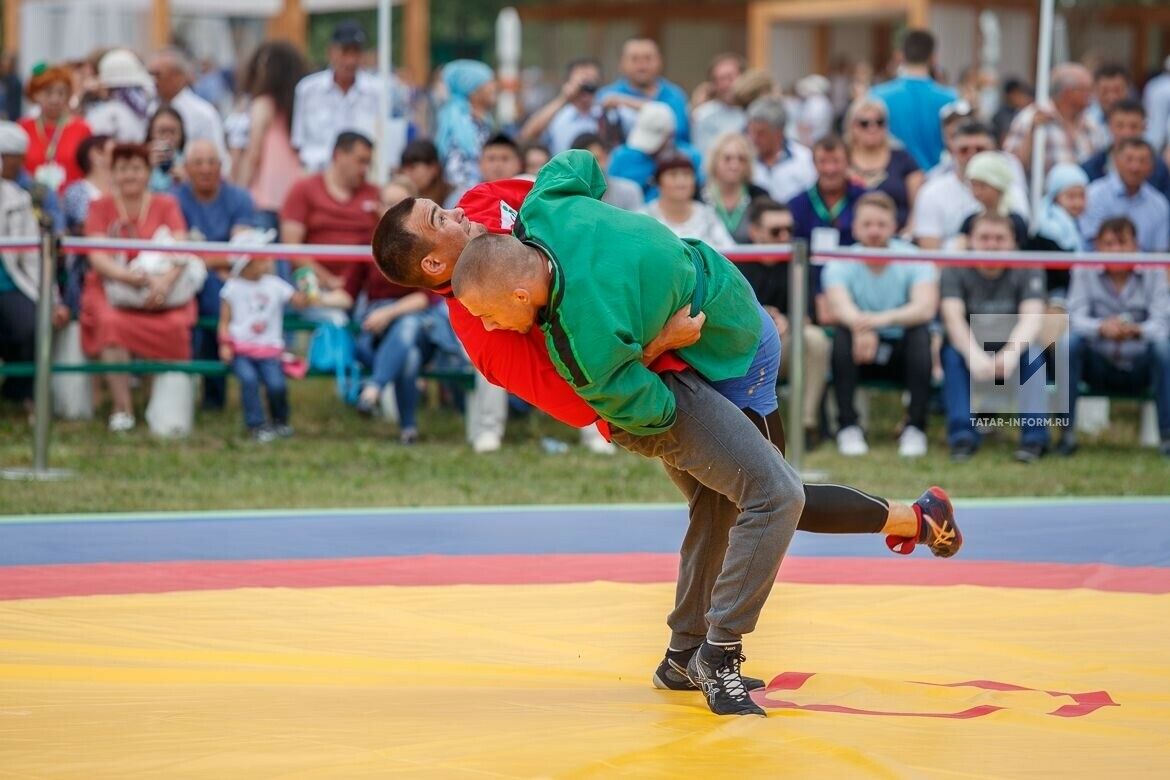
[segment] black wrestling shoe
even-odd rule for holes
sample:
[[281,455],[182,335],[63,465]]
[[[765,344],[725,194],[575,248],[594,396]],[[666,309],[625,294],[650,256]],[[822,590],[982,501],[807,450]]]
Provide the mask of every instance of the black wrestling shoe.
[[753,715],[766,716],[766,712],[752,701],[740,672],[740,666],[744,659],[741,644],[719,646],[704,642],[702,646],[693,654],[686,668],[687,677],[702,691],[712,712],[718,715]]
[[[697,648],[687,650],[677,651],[668,649],[664,658],[656,670],[652,678],[652,682],[655,688],[666,690],[685,691],[694,691],[700,689],[687,677],[686,669],[691,657],[696,652]],[[762,679],[742,676],[743,684],[748,691],[765,688],[765,684]]]

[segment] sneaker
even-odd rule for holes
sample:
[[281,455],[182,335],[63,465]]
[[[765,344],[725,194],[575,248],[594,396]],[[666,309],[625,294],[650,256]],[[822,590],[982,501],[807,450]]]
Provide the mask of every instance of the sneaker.
[[[678,651],[668,649],[662,661],[653,675],[652,682],[655,688],[664,690],[687,691],[699,690],[697,686],[687,677],[686,669],[692,656],[698,648]],[[765,684],[762,679],[742,676],[744,687],[749,691],[765,688]]]
[[254,441],[261,444],[266,444],[272,442],[277,438],[277,434],[271,429],[265,426],[254,428],[249,430],[249,437]]
[[686,668],[687,677],[704,695],[711,711],[718,715],[753,715],[766,716],[766,712],[752,700],[740,672],[740,665],[745,659],[742,653],[742,645],[738,643],[725,646],[719,646],[704,642],[692,656]]
[[1164,439],[1161,443],[1159,447],[1159,451],[1161,455],[1165,457],[1170,458],[1170,439]]
[[405,446],[410,446],[416,444],[419,438],[419,434],[417,428],[405,428],[400,431],[399,436],[399,443]]
[[1044,456],[1048,448],[1041,443],[1027,443],[1018,447],[1014,453],[1014,459],[1018,462],[1027,464],[1034,463]]
[[277,424],[270,428],[276,437],[283,438],[291,438],[294,434],[294,429],[289,425],[285,423]]
[[900,457],[911,458],[922,457],[927,454],[927,436],[921,429],[908,424],[900,434],[898,451]]
[[362,389],[355,406],[356,411],[361,415],[367,417],[372,417],[379,408],[380,398],[380,391],[374,384],[367,384]]
[[950,449],[950,455],[953,462],[965,462],[969,460],[976,454],[978,447],[973,441],[959,441],[952,445]]
[[844,456],[854,457],[868,454],[868,448],[863,431],[859,426],[853,425],[840,430],[837,435],[837,443],[840,454]]
[[1066,433],[1062,438],[1056,451],[1063,457],[1071,457],[1078,450],[1078,442],[1075,436]]
[[484,431],[476,436],[472,444],[473,450],[476,454],[482,454],[495,452],[500,450],[502,446],[501,437],[497,434],[490,431]]
[[123,412],[115,412],[109,417],[108,424],[108,430],[113,433],[118,433],[131,431],[136,425],[135,417],[131,414]]

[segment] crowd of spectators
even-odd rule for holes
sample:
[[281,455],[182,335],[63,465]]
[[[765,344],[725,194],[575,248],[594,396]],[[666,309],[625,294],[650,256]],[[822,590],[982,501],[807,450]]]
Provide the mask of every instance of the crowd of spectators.
[[[24,84],[23,114],[0,124],[0,207],[5,235],[30,235],[37,216],[64,232],[83,236],[231,241],[245,234],[305,245],[367,245],[381,214],[406,197],[427,198],[449,209],[476,183],[535,175],[550,157],[569,148],[590,150],[607,176],[606,202],[652,216],[681,237],[700,239],[719,249],[806,239],[816,249],[854,248],[860,257],[814,266],[805,323],[789,322],[787,265],[773,261],[739,263],[785,343],[783,374],[787,377],[790,332],[799,324],[805,341],[803,425],[813,444],[832,432],[843,455],[862,456],[869,448],[854,394],[860,383],[878,379],[903,389],[907,408],[897,432],[901,456],[925,456],[933,387],[941,384],[949,449],[957,461],[974,456],[981,440],[970,411],[970,381],[1023,371],[1003,354],[974,353],[968,346],[974,314],[1015,314],[1017,338],[1038,341],[1042,313],[1068,312],[1072,328],[1064,337],[1071,353],[1071,389],[1154,394],[1163,453],[1170,455],[1170,300],[1166,269],[1096,268],[1029,270],[991,265],[963,269],[915,259],[917,252],[1163,252],[1170,249],[1170,64],[1139,87],[1125,67],[1062,63],[1051,72],[1051,101],[1039,106],[1027,81],[1008,77],[990,105],[976,70],[951,87],[936,66],[934,37],[924,30],[907,31],[887,73],[862,65],[844,88],[818,73],[784,86],[734,52],[713,58],[705,82],[689,95],[665,76],[666,64],[655,40],[631,38],[613,65],[586,56],[570,62],[552,99],[506,127],[495,119],[500,85],[490,65],[469,59],[445,63],[427,88],[385,83],[361,66],[368,44],[361,26],[345,20],[333,30],[326,68],[314,72],[290,44],[266,41],[240,67],[234,104],[198,79],[185,52],[168,47],[143,59],[125,48],[98,52],[83,62],[36,67]],[[377,415],[392,394],[403,444],[418,440],[419,377],[427,364],[465,365],[439,296],[389,285],[369,264],[310,257],[275,264],[182,256],[154,273],[132,252],[95,252],[65,260],[53,324],[78,323],[82,350],[93,361],[227,359],[241,383],[248,431],[261,442],[292,434],[286,393],[275,377],[271,350],[292,340],[279,329],[270,301],[295,304],[299,319],[356,331],[356,356],[368,376],[353,401],[358,414]],[[0,360],[32,359],[35,264],[27,253],[5,251],[0,269]],[[466,407],[476,451],[499,449],[508,400],[480,379]],[[409,129],[400,157],[377,172],[380,94],[386,90]],[[109,374],[110,431],[128,431],[136,424],[129,376]],[[1022,427],[1017,460],[1033,462],[1052,447],[1047,427]],[[1030,193],[1034,129],[1044,126],[1044,192]],[[202,407],[222,410],[227,390],[222,378],[203,381]],[[25,379],[7,379],[1,388],[5,399],[27,401],[32,389]],[[240,334],[248,321],[266,334],[257,354]],[[1075,431],[1065,426],[1058,449],[1069,455],[1077,448]],[[193,264],[206,269],[206,280],[187,298]],[[1020,397],[1020,410],[1045,410],[1031,389]],[[599,453],[612,450],[588,434],[582,441]],[[260,409],[259,385],[268,387],[269,416]],[[897,250],[894,263],[873,255],[873,250]]]

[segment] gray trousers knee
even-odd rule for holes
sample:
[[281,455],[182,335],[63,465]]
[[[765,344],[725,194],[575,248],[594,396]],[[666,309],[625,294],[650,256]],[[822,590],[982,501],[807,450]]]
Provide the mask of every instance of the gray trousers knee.
[[[703,638],[720,643],[736,642],[754,629],[798,523],[806,499],[799,475],[741,411],[691,371],[661,377],[677,398],[677,419],[670,431],[652,436],[636,436],[615,429],[612,440],[627,450],[662,461],[672,479],[690,499],[690,526],[682,544],[677,604],[668,621],[673,633],[671,646],[680,649],[697,645]],[[724,499],[737,510],[731,513],[717,497]]]

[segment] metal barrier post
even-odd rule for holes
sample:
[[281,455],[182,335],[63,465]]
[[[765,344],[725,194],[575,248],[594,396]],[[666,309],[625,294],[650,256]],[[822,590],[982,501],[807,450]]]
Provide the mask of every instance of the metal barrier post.
[[42,225],[40,251],[40,273],[36,314],[33,455],[33,465],[31,469],[6,469],[0,473],[5,479],[45,481],[64,479],[72,475],[68,470],[48,468],[49,439],[52,411],[51,399],[53,286],[57,271],[59,246],[51,225]]
[[807,289],[809,272],[809,249],[807,241],[799,239],[793,242],[792,258],[789,263],[789,364],[789,403],[786,439],[787,445],[786,458],[796,471],[801,471],[805,447],[803,421],[804,338],[803,325],[806,318]]

